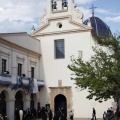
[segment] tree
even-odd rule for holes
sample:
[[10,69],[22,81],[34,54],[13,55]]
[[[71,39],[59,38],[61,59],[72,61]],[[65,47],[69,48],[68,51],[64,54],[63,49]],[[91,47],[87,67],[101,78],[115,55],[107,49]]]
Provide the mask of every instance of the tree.
[[107,49],[107,51],[103,50],[104,49],[93,48],[93,51],[96,53],[90,57],[92,58],[88,61],[81,60],[83,59],[79,57],[76,59],[73,57],[71,57],[71,61],[72,63],[68,65],[68,67],[73,73],[71,79],[75,81],[76,87],[81,89],[82,90],[87,89],[89,93],[90,94],[86,97],[89,99],[93,99],[94,98],[95,100],[100,102],[105,101],[111,98],[118,100],[119,97],[120,99],[119,93],[120,95],[120,57],[119,36],[103,37],[99,37],[95,35],[94,36],[98,42],[98,44],[99,44]]

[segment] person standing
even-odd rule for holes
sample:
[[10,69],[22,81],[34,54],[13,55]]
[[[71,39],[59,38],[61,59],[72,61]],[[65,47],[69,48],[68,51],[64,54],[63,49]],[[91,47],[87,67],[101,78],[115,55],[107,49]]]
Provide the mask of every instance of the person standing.
[[60,111],[60,120],[67,120],[66,117],[65,111],[64,108],[59,109]]
[[56,111],[54,115],[53,120],[59,120],[60,119],[59,116],[59,111]]
[[93,108],[92,119],[92,120],[96,120],[96,112],[95,108]]
[[41,112],[42,116],[41,114],[42,120],[47,120],[47,116],[46,111],[44,107],[42,107],[42,114]]
[[103,116],[103,120],[106,120],[107,115],[106,111],[104,111]]
[[48,113],[49,120],[52,120],[53,115],[51,109],[50,110],[49,108]]
[[20,110],[19,112],[20,120],[24,119],[23,118],[23,110]]
[[0,114],[0,120],[4,120],[3,116]]
[[38,107],[37,113],[37,117],[40,118],[41,116],[41,107]]
[[19,120],[20,119],[19,112],[19,111],[16,107],[15,114],[15,120]]
[[72,111],[70,111],[69,117],[70,115],[70,120],[73,120],[73,117],[74,115]]

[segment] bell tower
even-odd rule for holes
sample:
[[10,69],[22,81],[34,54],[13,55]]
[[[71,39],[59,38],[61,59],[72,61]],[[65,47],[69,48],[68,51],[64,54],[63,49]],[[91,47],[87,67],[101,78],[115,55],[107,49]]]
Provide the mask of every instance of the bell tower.
[[47,4],[47,12],[50,16],[50,18],[52,14],[59,13],[63,13],[63,11],[65,15],[65,13],[69,14],[67,13],[71,14],[72,9],[72,5],[74,5],[74,4],[73,0],[46,0],[48,1]]
[[52,11],[54,11],[59,10],[57,11],[62,10],[63,10],[68,8],[68,4],[67,0],[52,0],[52,4],[51,8],[52,6]]
[[47,0],[47,9],[46,9],[44,14],[40,19],[40,25],[42,26],[48,23],[48,20],[53,19],[57,19],[67,17],[71,17],[73,21],[80,23],[82,23],[82,21],[83,15],[81,11],[80,12],[78,8],[77,10],[75,3],[74,4],[74,0]]

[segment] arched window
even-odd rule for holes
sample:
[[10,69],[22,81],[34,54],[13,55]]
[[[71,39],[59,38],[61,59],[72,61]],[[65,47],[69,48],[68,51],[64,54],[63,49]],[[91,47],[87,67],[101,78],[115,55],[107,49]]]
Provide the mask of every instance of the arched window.
[[56,10],[57,8],[57,4],[56,0],[52,0],[52,11]]
[[63,9],[67,9],[68,7],[68,1],[66,0],[62,0],[62,5]]

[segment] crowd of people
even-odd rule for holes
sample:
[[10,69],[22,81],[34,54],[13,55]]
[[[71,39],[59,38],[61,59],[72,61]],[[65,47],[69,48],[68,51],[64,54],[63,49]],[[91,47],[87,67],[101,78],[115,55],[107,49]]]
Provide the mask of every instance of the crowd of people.
[[[66,111],[62,108],[58,108],[58,109],[54,114],[54,116],[49,106],[45,107],[38,107],[37,111],[35,108],[27,108],[26,110],[22,110],[17,108],[15,110],[15,119],[13,120],[34,120],[38,119],[47,120],[47,119],[52,120],[67,120],[67,113],[64,112]],[[7,116],[2,116],[4,115],[0,114],[0,120],[8,120]],[[69,116],[70,120],[73,120],[73,115],[74,117],[73,111],[70,111]]]
[[41,107],[43,108],[39,107],[37,111],[35,108],[30,108],[32,109],[29,108],[26,110],[21,111],[23,110],[18,110],[16,107],[15,114],[15,120],[36,120],[36,118],[42,118],[42,120],[46,120],[48,118],[46,117],[52,118],[52,112],[50,108],[48,109],[49,108],[45,109],[45,107]]
[[[50,108],[48,107],[45,108],[45,107],[40,108],[39,106],[38,110],[34,109],[35,108],[31,109],[29,108],[26,110],[21,111],[23,110],[18,110],[16,107],[15,114],[15,120],[36,120],[36,118],[41,118],[43,120],[47,120],[48,117],[49,119],[50,120],[67,120],[66,114],[63,108],[58,108],[58,110],[54,113],[54,117],[53,114]],[[69,118],[70,116],[70,120],[73,120],[73,117],[74,115],[72,111],[70,111]]]
[[35,116],[36,118],[36,109],[30,108],[32,109],[29,108],[25,110],[18,110],[16,107],[15,114],[15,120],[30,120],[34,118]]
[[[120,110],[117,109],[116,112],[114,112],[112,107],[108,108],[105,112],[104,110],[103,116],[103,120],[120,120]],[[96,120],[96,112],[95,108],[93,108],[92,117],[92,119],[90,120]]]
[[[16,107],[15,114],[15,120],[36,120],[37,117],[38,119],[41,118],[43,120],[47,120],[48,117],[49,119],[50,120],[67,120],[66,114],[64,109],[62,108],[58,108],[58,110],[54,113],[54,117],[53,114],[49,106],[45,107],[47,108],[43,107],[41,108],[40,106],[37,111],[35,108],[31,108],[31,109],[29,108],[25,110],[18,110]],[[107,109],[109,110],[104,111],[103,116],[103,120],[119,120],[120,116],[120,112],[118,109],[115,113],[112,108],[111,106],[110,108]],[[93,109],[92,116],[92,120],[96,120],[96,111],[94,107]],[[73,120],[74,115],[73,111],[70,111],[69,115],[69,119],[72,120]],[[7,116],[5,116],[3,117],[0,113],[0,120],[8,120]]]
[[118,120],[119,115],[118,117],[118,111],[114,112],[112,107],[111,107],[109,108],[107,109],[109,110],[104,111],[103,116],[103,120]]
[[0,109],[0,120],[8,120],[6,113],[4,108]]

